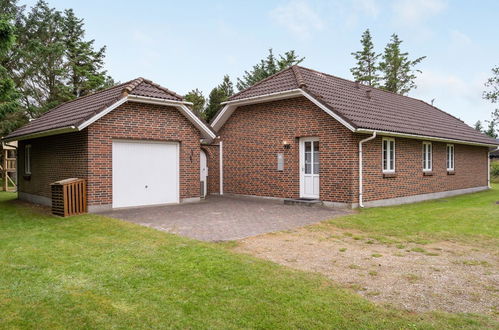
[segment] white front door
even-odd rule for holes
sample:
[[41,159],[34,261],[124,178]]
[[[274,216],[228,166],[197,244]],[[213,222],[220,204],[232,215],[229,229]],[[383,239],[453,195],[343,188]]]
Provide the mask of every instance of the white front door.
[[200,156],[200,177],[202,192],[201,197],[205,197],[207,194],[207,178],[208,174],[207,159],[206,153],[202,150],[201,149]]
[[320,190],[319,185],[320,181],[319,176],[319,138],[301,138],[300,141],[300,197],[305,198],[318,199]]
[[179,202],[179,144],[175,143],[151,142],[147,141],[115,140],[112,146],[112,179],[113,185],[112,189],[113,193],[113,208],[162,204]]

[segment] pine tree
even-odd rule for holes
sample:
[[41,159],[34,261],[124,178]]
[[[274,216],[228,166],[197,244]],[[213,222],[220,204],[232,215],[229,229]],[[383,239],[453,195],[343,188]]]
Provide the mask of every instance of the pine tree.
[[[88,41],[84,39],[85,34],[83,21],[75,16],[72,10],[62,12],[50,7],[46,2],[40,0],[27,12],[18,12],[16,16],[16,47],[12,50],[8,60],[6,66],[21,94],[20,103],[27,118],[35,118],[47,110],[61,103],[114,84],[112,80],[103,69],[105,47],[94,50],[94,40]],[[8,0],[15,5],[15,0]],[[8,8],[18,8],[12,5]]]
[[362,50],[355,52],[351,53],[354,57],[357,62],[355,67],[351,68],[350,70],[355,79],[356,80],[365,83],[370,86],[374,87],[379,85],[379,79],[377,63],[380,54],[376,54],[369,29],[367,29],[362,35],[361,42]]
[[65,48],[65,53],[68,78],[68,82],[73,96],[78,97],[83,96],[93,91],[108,87],[114,84],[112,80],[103,69],[105,53],[105,46],[95,51],[93,45],[95,40],[85,41],[84,39],[85,33],[83,20],[76,17],[72,9],[65,10],[62,29]]
[[22,116],[19,116],[19,105],[18,101],[19,95],[15,88],[14,82],[9,75],[7,69],[2,64],[8,56],[10,50],[14,44],[15,40],[14,33],[14,28],[5,16],[4,18],[0,18],[0,137],[5,135],[22,124],[23,120]]
[[243,90],[268,77],[293,65],[301,63],[305,58],[300,58],[296,54],[294,50],[290,50],[282,55],[278,55],[278,59],[274,55],[272,49],[269,49],[269,53],[265,59],[260,60],[260,62],[253,66],[253,68],[249,71],[245,71],[245,72],[242,78],[237,78],[237,87],[239,91]]
[[225,75],[221,84],[214,88],[212,90],[209,95],[208,100],[208,104],[206,108],[203,113],[203,116],[206,121],[210,122],[218,111],[222,108],[221,103],[227,100],[233,93],[233,86],[228,75]]
[[414,60],[410,60],[408,57],[408,52],[401,52],[400,46],[402,42],[396,34],[392,34],[390,42],[386,46],[379,67],[381,74],[381,79],[383,80],[382,89],[403,95],[408,93],[411,90],[417,87],[415,83],[416,73],[421,73],[421,70],[414,70],[413,68],[421,62],[427,56],[420,57]]
[[196,88],[185,95],[185,100],[194,104],[191,106],[193,110],[196,114],[201,115],[203,112],[206,101],[206,100],[201,91],[200,91]]
[[483,132],[483,126],[481,121],[479,119],[475,124],[474,126],[475,130],[480,131],[478,132]]
[[499,136],[498,135],[496,131],[497,122],[493,119],[489,121],[485,121],[488,123],[487,129],[483,132],[487,135],[495,139]]

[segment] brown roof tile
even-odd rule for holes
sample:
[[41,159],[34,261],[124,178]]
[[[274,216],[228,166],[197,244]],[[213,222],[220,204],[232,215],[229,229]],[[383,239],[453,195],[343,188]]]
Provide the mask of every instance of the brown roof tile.
[[158,98],[167,100],[184,101],[181,96],[163,87],[143,78],[138,78],[128,82],[114,86],[110,88],[63,103],[47,112],[38,118],[33,120],[24,126],[8,135],[5,139],[9,139],[35,133],[40,133],[49,130],[64,128],[72,126],[76,127],[105,109],[127,95],[132,95]]
[[293,66],[274,75],[231,97],[229,101],[237,100],[299,88],[303,89],[356,128],[360,128],[450,139],[489,144],[498,144],[497,141],[477,131],[466,124],[461,120],[423,101],[360,84],[341,78],[298,66]]

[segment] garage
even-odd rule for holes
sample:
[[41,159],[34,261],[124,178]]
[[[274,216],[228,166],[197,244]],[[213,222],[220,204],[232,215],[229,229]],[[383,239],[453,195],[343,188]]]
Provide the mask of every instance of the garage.
[[124,140],[114,140],[112,146],[112,177],[113,193],[112,204],[113,208],[141,206],[175,203],[179,203],[179,144],[175,142],[159,142]]

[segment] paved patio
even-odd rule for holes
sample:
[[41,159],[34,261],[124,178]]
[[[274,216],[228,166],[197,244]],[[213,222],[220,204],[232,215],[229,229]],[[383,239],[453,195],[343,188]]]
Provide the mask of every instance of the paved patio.
[[235,240],[266,233],[296,228],[326,220],[349,213],[349,211],[322,207],[314,207],[285,205],[280,201],[268,199],[225,195],[227,196],[209,196],[206,200],[196,203],[115,210],[100,214],[181,235],[205,241],[218,241]]

